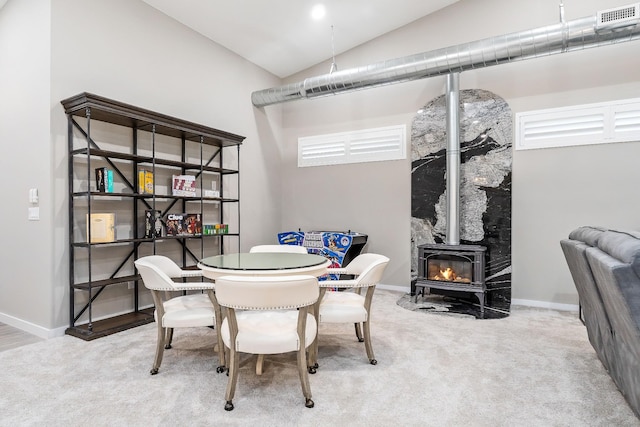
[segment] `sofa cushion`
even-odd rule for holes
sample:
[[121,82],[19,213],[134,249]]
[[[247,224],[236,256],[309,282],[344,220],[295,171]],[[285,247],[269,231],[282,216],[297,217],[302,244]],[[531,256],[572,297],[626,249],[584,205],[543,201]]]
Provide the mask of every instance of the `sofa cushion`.
[[[597,286],[602,298],[604,306],[609,318],[613,333],[614,347],[614,358],[610,360],[609,372],[614,381],[636,413],[640,416],[640,280],[630,264],[617,259],[597,248],[588,248],[586,254]],[[636,238],[627,235],[631,240]],[[622,246],[631,245],[630,241],[626,244]],[[605,236],[600,239],[600,245]],[[618,238],[621,236],[612,236]]]
[[597,247],[614,258],[625,264],[629,264],[630,268],[636,273],[636,281],[640,282],[640,234],[635,232],[617,231],[608,230],[601,235],[597,242]]
[[607,229],[603,227],[586,226],[582,226],[572,231],[569,235],[569,239],[583,242],[590,246],[596,246],[599,238]]
[[613,343],[612,330],[609,319],[586,256],[588,245],[580,241],[568,239],[561,240],[561,246],[578,293],[585,325],[589,339],[604,367],[609,370],[611,361],[613,357]]

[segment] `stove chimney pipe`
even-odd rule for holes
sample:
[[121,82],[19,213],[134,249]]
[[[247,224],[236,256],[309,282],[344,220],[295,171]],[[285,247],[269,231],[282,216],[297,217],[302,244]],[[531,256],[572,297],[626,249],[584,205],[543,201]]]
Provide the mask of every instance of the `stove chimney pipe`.
[[447,75],[446,88],[446,109],[447,113],[446,122],[447,139],[446,162],[446,201],[447,205],[446,214],[446,238],[445,243],[449,245],[460,245],[460,212],[459,208],[460,202],[460,164],[461,158],[460,153],[459,98],[459,73],[451,73]]

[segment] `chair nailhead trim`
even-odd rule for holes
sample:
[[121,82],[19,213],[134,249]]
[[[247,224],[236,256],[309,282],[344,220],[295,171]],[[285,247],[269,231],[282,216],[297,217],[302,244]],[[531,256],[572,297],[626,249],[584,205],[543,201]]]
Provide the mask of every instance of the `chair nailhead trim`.
[[248,306],[225,304],[219,301],[219,304],[226,307],[241,310],[290,310],[308,306],[315,304],[317,300],[313,300],[306,303],[301,304],[297,305],[285,306],[263,307],[259,308]]

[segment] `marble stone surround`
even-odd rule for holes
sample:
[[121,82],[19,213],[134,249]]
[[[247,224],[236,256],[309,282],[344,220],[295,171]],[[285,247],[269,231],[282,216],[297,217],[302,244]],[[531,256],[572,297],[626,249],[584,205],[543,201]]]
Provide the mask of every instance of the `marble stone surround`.
[[[460,244],[479,245],[487,247],[485,275],[487,287],[487,307],[491,310],[508,314],[511,297],[511,184],[512,162],[512,115],[509,106],[503,99],[488,91],[474,89],[459,91],[460,107],[461,163],[460,168]],[[411,223],[412,277],[417,276],[417,246],[426,243],[443,243],[446,239],[446,102],[444,94],[428,102],[415,116],[411,131],[412,189]]]

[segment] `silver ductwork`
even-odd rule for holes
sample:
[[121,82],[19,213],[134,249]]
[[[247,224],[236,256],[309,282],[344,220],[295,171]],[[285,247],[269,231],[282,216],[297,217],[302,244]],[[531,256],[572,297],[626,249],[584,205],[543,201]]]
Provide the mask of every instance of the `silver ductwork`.
[[446,120],[447,141],[446,160],[446,201],[447,205],[446,218],[446,236],[445,243],[449,245],[460,245],[460,165],[461,159],[459,113],[459,75],[456,73],[447,74],[446,95],[446,109],[447,113]]
[[[515,61],[541,57],[640,39],[640,26],[638,22],[639,4],[608,10],[607,13],[600,12],[595,16],[564,22],[535,29],[495,37],[395,59],[309,78],[301,82],[289,84],[284,86],[252,92],[252,103],[258,107],[301,99],[313,98],[420,79],[492,66]],[[612,12],[625,11],[622,19],[610,18],[620,15]]]

